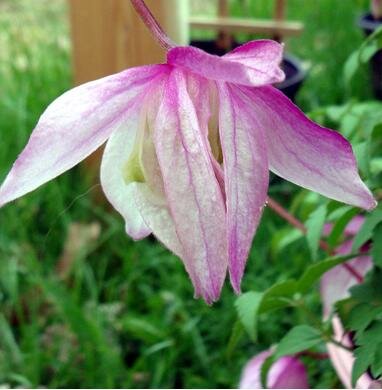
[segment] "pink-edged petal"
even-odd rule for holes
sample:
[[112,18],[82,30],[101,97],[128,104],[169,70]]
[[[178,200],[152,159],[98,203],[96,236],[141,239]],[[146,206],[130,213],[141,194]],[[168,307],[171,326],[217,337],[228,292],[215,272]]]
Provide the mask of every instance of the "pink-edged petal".
[[[333,308],[333,304],[337,301],[345,298],[349,296],[349,289],[358,282],[354,275],[344,265],[340,265],[325,273],[321,280],[320,288],[323,307],[324,317],[328,317]],[[347,262],[357,273],[363,276],[372,268],[372,261],[370,256],[361,256]],[[340,255],[346,255],[351,253],[352,241],[350,240],[345,242],[339,247],[337,248],[336,253]]]
[[[355,359],[352,353],[332,343],[328,343],[327,348],[329,356],[337,374],[344,386],[348,389],[352,389],[351,380],[353,366]],[[334,336],[333,334],[333,339],[348,347],[353,347],[350,337],[345,332],[340,320],[337,316],[334,316],[332,322]],[[358,380],[355,387],[357,389],[365,389],[370,388],[373,383],[373,379],[365,372]]]
[[225,196],[224,181],[224,172],[218,160],[222,159],[220,143],[218,111],[218,96],[216,82],[204,79],[204,78],[189,72],[183,72],[187,82],[187,89],[194,104],[195,110],[197,115],[202,138],[200,139],[204,142],[205,147],[208,151],[214,171],[224,197]]
[[[349,296],[349,289],[359,282],[353,274],[343,265],[339,265],[326,273],[321,279],[320,290],[323,307],[323,312],[324,318],[328,318],[333,310],[333,306],[336,301],[344,299]],[[351,375],[354,362],[354,357],[352,353],[331,343],[327,343],[327,348],[332,363],[339,377],[346,388],[352,388],[351,383]],[[347,262],[359,275],[364,276],[372,268],[372,259],[368,256],[361,256]],[[350,338],[343,328],[340,320],[336,314],[332,320],[333,331],[335,340],[347,346],[351,347],[352,343]],[[369,388],[372,382],[372,380],[368,374],[363,374],[357,382],[356,388]],[[336,249],[336,253],[343,255],[351,253],[352,243],[352,239],[345,242]],[[348,224],[352,229],[352,222],[360,226],[361,218],[355,218]]]
[[134,197],[134,203],[145,223],[151,230],[157,239],[171,251],[182,259],[184,256],[182,244],[180,242],[176,231],[174,222],[167,205],[165,197],[159,195],[155,192],[145,183],[133,183],[132,186]]
[[283,46],[284,45],[272,40],[255,40],[244,44],[236,48],[223,56],[224,59],[228,59],[235,62],[240,63],[255,70],[259,70],[269,75],[273,75],[274,79],[281,81],[284,79],[285,75],[280,68],[283,56]]
[[351,146],[345,138],[335,131],[319,126],[310,120],[284,95],[276,89],[270,86],[249,89],[242,87],[251,98],[256,116],[267,136],[267,144],[270,169],[278,175],[294,183],[322,194],[330,198],[349,204],[367,209],[375,208],[376,203],[372,195],[359,176],[356,163]]
[[280,82],[284,79],[285,75],[280,68],[280,64],[282,56],[282,46],[276,42],[268,40],[259,40],[250,42],[238,48],[234,51],[222,57],[209,54],[195,47],[177,47],[170,50],[167,55],[167,60],[168,64],[183,68],[192,72],[200,75],[208,79],[231,82],[237,84],[252,86],[260,86]]
[[224,201],[202,136],[194,106],[186,89],[186,79],[181,70],[174,69],[169,79],[157,117],[154,139],[157,155],[163,178],[167,200],[175,225],[177,234],[184,250],[183,259],[186,268],[193,282],[197,296],[201,295],[208,304],[218,299],[225,278],[227,265],[227,249],[223,238],[226,234]]
[[247,98],[234,86],[228,86],[223,84],[219,88],[220,101],[219,126],[221,145],[223,153],[227,215],[227,233],[229,260],[229,268],[231,283],[236,292],[240,292],[240,284],[253,237],[259,222],[267,198],[268,180],[268,163],[265,137],[261,128],[258,124]]
[[344,232],[346,235],[351,237],[356,235],[365,221],[365,217],[360,215],[357,215],[349,222],[344,231]]
[[[269,389],[303,389],[308,388],[307,372],[304,366],[297,358],[290,356],[286,356],[277,360],[272,366],[269,371],[267,380]],[[271,350],[267,350],[257,355],[248,362],[243,371],[240,382],[239,389],[258,389],[262,388],[261,383],[261,367],[271,353]]]
[[26,147],[16,161],[0,189],[0,206],[5,204],[27,193],[71,168],[90,154],[96,149],[118,128],[129,118],[130,111],[139,103],[146,91],[148,85],[167,71],[168,67],[164,65],[155,65],[129,69],[123,72],[81,85],[65,93],[54,101],[44,112],[32,134]]
[[142,115],[144,115],[142,107],[138,107],[130,112],[129,119],[122,128],[112,134],[107,143],[103,154],[100,177],[103,190],[108,200],[113,206],[124,218],[126,231],[128,235],[137,240],[145,237],[152,232],[145,223],[135,203],[135,191],[134,182],[126,182],[126,166],[133,153],[135,153],[134,147],[139,147],[137,138],[140,136],[140,128],[144,125]]
[[[175,227],[166,202],[161,174],[152,138],[153,124],[159,102],[161,98],[163,83],[157,83],[152,86],[146,99],[141,101],[141,105],[132,113],[126,126],[113,133],[106,146],[101,167],[101,183],[107,197],[114,207],[121,213],[125,220],[127,233],[135,239],[140,239],[152,232],[164,245],[178,256],[182,257],[182,247],[176,234]],[[129,169],[136,170],[136,175],[139,180],[127,176]],[[134,164],[130,168],[129,164]]]

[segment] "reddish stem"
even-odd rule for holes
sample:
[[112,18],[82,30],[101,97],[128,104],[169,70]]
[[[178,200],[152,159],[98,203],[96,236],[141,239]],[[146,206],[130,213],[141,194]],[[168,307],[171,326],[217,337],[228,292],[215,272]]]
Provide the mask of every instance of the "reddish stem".
[[176,44],[169,38],[151,12],[143,0],[130,0],[135,9],[147,27],[162,47],[168,51],[172,48],[176,47]]
[[324,360],[329,358],[329,357],[328,353],[322,353],[311,351],[303,351],[301,352],[296,354],[297,357],[303,356],[307,356],[317,360]]
[[[307,230],[304,224],[291,214],[282,206],[272,198],[268,197],[267,203],[269,207],[290,224],[306,234]],[[363,283],[363,276],[357,272],[358,271],[348,263],[342,263],[342,266],[356,279],[358,283]],[[321,240],[319,242],[319,246],[330,255],[334,255],[337,253],[331,249],[329,245],[325,241]]]

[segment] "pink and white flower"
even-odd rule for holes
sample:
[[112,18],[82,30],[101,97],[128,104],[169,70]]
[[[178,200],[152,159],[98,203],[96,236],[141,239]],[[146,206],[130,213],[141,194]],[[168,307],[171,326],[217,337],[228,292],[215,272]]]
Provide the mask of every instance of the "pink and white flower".
[[[274,362],[268,373],[267,383],[268,389],[305,389],[309,388],[306,368],[300,360],[293,356],[284,356]],[[263,388],[261,382],[261,368],[266,359],[271,355],[271,350],[267,350],[253,357],[244,367],[240,381],[239,389],[259,389]]]
[[195,296],[201,296],[209,303],[218,299],[228,269],[233,288],[238,292],[249,250],[267,198],[268,170],[292,182],[336,200],[367,209],[375,207],[375,200],[358,175],[356,162],[350,144],[337,132],[322,127],[309,120],[295,105],[272,85],[285,77],[279,66],[282,56],[282,45],[270,40],[251,41],[222,57],[212,56],[194,47],[176,47],[169,50],[166,64],[138,67],[76,87],[56,99],[43,113],[26,146],[0,188],[0,206],[24,195],[76,165],[108,140],[101,165],[101,183],[107,198],[125,219],[127,233],[136,240],[152,233],[168,248],[182,259],[195,287]]
[[[323,307],[323,314],[325,319],[329,318],[337,301],[347,298],[349,295],[349,289],[359,282],[353,273],[349,272],[347,268],[340,264],[325,274],[321,280],[320,288]],[[353,353],[332,343],[328,343],[327,346],[328,353],[334,368],[345,388],[352,389],[351,378],[352,370],[355,359]],[[336,249],[336,253],[340,255],[346,255],[351,253],[353,238],[361,227],[365,218],[361,216],[357,216],[350,221],[344,232],[347,239]],[[346,332],[339,317],[335,314],[332,319],[333,334],[333,338],[337,341],[348,347],[352,347],[353,345],[350,335]],[[372,267],[372,260],[369,255],[361,256],[360,256],[349,261],[348,263],[354,271],[363,277]],[[367,372],[358,379],[356,386],[357,389],[372,388],[374,381]],[[326,233],[329,233],[331,227],[327,226]]]

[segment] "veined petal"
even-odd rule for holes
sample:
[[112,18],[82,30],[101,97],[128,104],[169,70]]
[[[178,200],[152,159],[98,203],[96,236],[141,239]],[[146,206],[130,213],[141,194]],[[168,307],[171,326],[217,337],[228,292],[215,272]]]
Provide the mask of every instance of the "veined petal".
[[141,101],[141,106],[134,111],[126,125],[112,134],[106,146],[101,167],[101,178],[102,186],[107,197],[114,207],[121,213],[125,220],[127,233],[135,239],[140,239],[152,232],[163,244],[178,256],[182,257],[182,248],[176,233],[174,223],[169,212],[165,197],[162,178],[152,138],[153,125],[157,109],[162,96],[163,82],[161,81],[150,88],[147,98]]
[[137,240],[145,237],[152,232],[145,223],[135,203],[135,187],[133,184],[139,180],[143,180],[142,174],[137,155],[140,151],[144,128],[144,117],[145,113],[142,107],[137,107],[130,111],[129,119],[124,126],[113,133],[110,137],[105,148],[102,159],[100,177],[103,190],[108,200],[113,206],[124,218],[126,231],[128,235]]
[[[327,350],[332,364],[337,374],[346,389],[353,389],[351,382],[352,372],[355,359],[353,353],[331,343],[327,343]],[[338,316],[336,315],[332,318],[333,334],[334,332],[333,339],[348,347],[353,347],[351,339],[344,329]],[[358,389],[365,389],[372,388],[373,380],[367,373],[363,373],[357,381],[355,388]]]
[[376,203],[371,193],[359,177],[356,161],[350,144],[343,136],[332,130],[319,126],[310,120],[286,97],[278,90],[270,86],[258,88],[242,88],[250,97],[253,103],[253,109],[260,125],[264,130],[267,137],[267,146],[270,169],[278,175],[294,183],[322,194],[330,198],[349,204],[367,209],[375,208]]
[[154,139],[159,163],[163,178],[167,200],[175,225],[177,234],[184,250],[183,259],[186,268],[194,284],[196,295],[202,295],[206,302],[211,303],[218,299],[225,277],[227,265],[227,249],[223,238],[226,233],[225,222],[225,208],[222,194],[213,170],[209,154],[205,147],[194,106],[186,89],[186,80],[181,70],[175,68],[171,73],[157,117]]
[[219,135],[218,120],[218,100],[216,82],[204,79],[204,78],[188,72],[183,73],[187,81],[187,89],[193,102],[201,131],[202,140],[209,153],[213,168],[224,198],[224,175],[223,170],[220,164],[222,160]]
[[[320,290],[323,307],[323,315],[326,320],[333,310],[335,302],[349,297],[349,289],[358,282],[352,273],[343,265],[339,265],[323,275],[320,285]],[[339,377],[346,388],[352,388],[351,383],[351,375],[354,362],[354,357],[352,353],[331,343],[327,343],[327,348],[331,361]],[[333,332],[335,340],[347,346],[351,347],[352,343],[351,339],[344,329],[338,316],[334,315],[332,321]],[[372,268],[372,259],[368,256],[360,256],[347,262],[356,272],[363,276]],[[366,372],[357,381],[356,388],[369,388],[372,382],[371,378]],[[351,253],[352,243],[352,239],[344,242],[341,246],[337,248],[336,253],[343,255]],[[349,234],[354,235],[353,228],[354,222],[360,226],[361,219],[355,217],[348,225],[345,231],[350,227]]]
[[265,137],[245,97],[237,87],[220,84],[219,89],[220,102],[219,123],[220,138],[223,153],[227,215],[227,231],[229,268],[231,283],[236,292],[240,292],[240,283],[243,275],[246,262],[254,234],[258,225],[267,196],[268,182],[268,163]]
[[171,215],[165,198],[160,196],[156,193],[145,183],[136,183],[138,182],[132,184],[135,205],[139,211],[146,225],[150,228],[157,239],[165,245],[168,249],[179,257],[183,259],[183,248],[180,242],[176,231],[174,222]]
[[195,47],[176,47],[170,50],[167,55],[167,60],[168,64],[178,66],[200,75],[208,79],[231,82],[237,84],[252,86],[260,86],[280,82],[284,79],[285,75],[280,68],[280,64],[282,56],[282,46],[276,42],[268,40],[259,40],[250,42],[221,57],[209,54]]
[[[321,284],[320,288],[323,305],[323,311],[326,318],[330,315],[332,309],[335,302],[347,298],[349,294],[348,290],[358,282],[357,281],[352,273],[342,265],[339,265],[324,274],[321,280]],[[372,268],[372,262],[370,256],[360,256],[347,262],[350,266],[363,276]],[[351,253],[352,243],[352,239],[343,243],[336,251],[337,254],[344,255]]]
[[33,190],[42,184],[54,178],[72,167],[89,155],[96,149],[119,127],[127,120],[134,105],[139,104],[140,100],[145,93],[148,85],[167,71],[168,67],[161,65],[157,65],[129,69],[123,72],[81,85],[65,93],[54,101],[44,112],[32,134],[27,145],[16,161],[0,189],[0,206],[5,204]]

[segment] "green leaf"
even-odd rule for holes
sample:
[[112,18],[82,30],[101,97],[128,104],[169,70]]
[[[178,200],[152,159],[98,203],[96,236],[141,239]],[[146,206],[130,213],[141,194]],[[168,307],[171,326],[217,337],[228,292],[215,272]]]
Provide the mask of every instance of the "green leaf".
[[251,291],[243,294],[236,300],[235,304],[241,324],[242,324],[252,340],[256,340],[257,336],[257,328],[258,316],[264,313],[286,307],[291,305],[291,300],[296,291],[296,287],[297,285],[295,280],[288,280],[283,282],[277,283],[264,292],[259,292]]
[[290,306],[290,301],[296,293],[297,283],[295,280],[286,280],[288,281],[281,282],[274,285],[264,292],[262,300],[259,309],[259,314],[267,312],[285,307]]
[[269,355],[263,363],[261,367],[260,373],[260,377],[262,388],[266,389],[268,388],[267,379],[269,371],[271,368],[276,359],[275,359],[274,355]]
[[346,61],[345,63],[343,73],[344,71],[344,76],[345,84],[350,84],[351,80],[360,66],[359,53],[359,49],[352,53]]
[[144,318],[141,318],[129,316],[125,316],[121,321],[121,325],[124,331],[128,332],[131,336],[140,340],[153,343],[161,340],[165,337],[164,333],[153,324],[149,321]]
[[381,360],[381,354],[377,354],[378,349],[382,347],[382,321],[376,321],[366,330],[362,332],[357,332],[355,339],[359,346],[355,349],[354,354],[356,359],[353,367],[352,376],[352,384],[354,386],[359,377],[370,367],[374,368],[375,373],[379,371],[382,363]]
[[354,286],[350,288],[350,292],[352,297],[359,302],[363,302],[376,307],[382,306],[382,282],[381,284],[382,276],[382,269],[378,267],[374,267],[372,271],[367,274],[363,283]]
[[377,346],[374,357],[374,360],[371,365],[371,372],[374,378],[378,378],[381,376],[382,372],[382,343],[379,343]]
[[370,144],[369,139],[365,141],[361,142],[353,146],[354,153],[360,170],[362,174],[366,176],[369,174],[370,156]]
[[317,259],[316,258],[323,227],[324,225],[327,212],[327,205],[322,205],[315,210],[309,215],[308,219],[305,224],[307,229],[306,237],[308,242],[308,244],[311,254],[313,260]]
[[338,244],[340,238],[344,230],[348,224],[352,219],[355,216],[359,213],[359,210],[355,208],[351,208],[351,209],[344,213],[336,222],[333,226],[332,230],[327,240],[328,244],[333,248],[334,247]]
[[256,340],[257,334],[257,317],[259,308],[263,297],[263,293],[259,292],[251,291],[241,295],[236,301],[235,304],[238,314],[240,320],[252,340]]
[[230,360],[232,356],[235,349],[242,338],[244,333],[243,325],[240,321],[236,321],[234,325],[233,326],[231,334],[227,345],[226,352],[226,358]]
[[379,223],[375,228],[373,236],[373,242],[371,252],[372,257],[374,264],[382,268],[382,223]]
[[352,371],[352,387],[354,388],[357,381],[362,374],[367,371],[368,368],[372,363],[376,348],[376,345],[372,344],[370,345],[366,345],[361,347],[357,347],[354,351],[355,360]]
[[298,281],[297,286],[297,292],[304,294],[308,292],[314,283],[320,279],[322,275],[334,267],[351,259],[359,255],[357,254],[351,254],[349,255],[332,257],[310,266],[306,269],[304,273]]
[[355,331],[362,331],[366,329],[375,319],[382,311],[382,306],[375,307],[367,303],[359,303],[352,308],[349,314],[346,324],[346,328]]
[[379,208],[372,212],[366,217],[365,221],[358,232],[354,238],[352,248],[353,251],[357,251],[364,243],[371,239],[373,233],[374,227],[382,221],[382,210]]
[[274,355],[276,359],[286,355],[291,355],[308,349],[318,344],[322,341],[322,336],[319,330],[307,325],[298,325],[290,330],[281,340],[278,345]]
[[370,170],[371,174],[375,176],[381,173],[382,171],[382,157],[376,157],[372,159],[370,163]]
[[346,84],[350,84],[352,78],[355,74],[361,64],[368,62],[371,58],[378,50],[382,48],[381,36],[382,34],[382,28],[378,28],[364,41],[360,47],[351,54],[345,64],[344,69],[344,78]]

